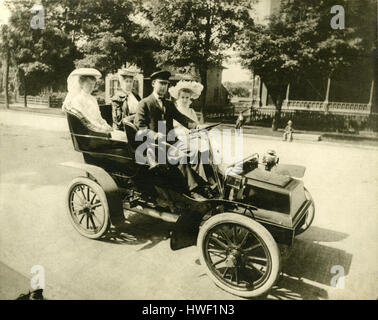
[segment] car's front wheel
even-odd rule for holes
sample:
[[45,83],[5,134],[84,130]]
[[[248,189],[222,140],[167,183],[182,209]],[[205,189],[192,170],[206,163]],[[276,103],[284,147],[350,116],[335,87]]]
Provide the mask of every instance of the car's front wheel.
[[197,245],[200,255],[200,263],[205,267],[207,273],[217,286],[230,293],[238,296],[250,298],[265,294],[274,284],[279,276],[280,264],[280,257],[279,250],[275,241],[272,236],[266,228],[257,222],[248,217],[233,213],[223,213],[210,218],[205,222],[201,228],[198,236]]

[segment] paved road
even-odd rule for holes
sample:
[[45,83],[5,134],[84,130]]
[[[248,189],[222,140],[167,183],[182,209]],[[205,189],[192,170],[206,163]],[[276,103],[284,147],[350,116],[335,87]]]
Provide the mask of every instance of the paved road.
[[[67,183],[81,173],[58,165],[65,161],[81,161],[81,155],[73,150],[71,141],[66,129],[65,119],[28,113],[0,111],[0,224],[2,228],[0,236],[0,299],[10,299],[27,290],[28,281],[32,276],[30,270],[33,265],[42,265],[45,271],[46,281],[45,295],[52,299],[237,299],[214,286],[199,264],[197,250],[193,247],[174,252],[170,250],[168,236],[171,225],[146,217],[135,217],[117,237],[110,235],[105,241],[93,241],[80,236],[72,227],[65,213],[64,202]],[[283,275],[267,299],[378,299],[378,252],[377,248],[378,176],[378,149],[350,147],[333,144],[297,142],[287,143],[249,136],[244,138],[244,153],[263,152],[268,148],[276,149],[281,162],[302,164],[307,167],[305,182],[316,202],[317,213],[313,226],[304,234],[298,237],[288,254],[283,267]],[[336,274],[331,272],[333,266],[342,266],[345,274],[343,289],[332,288],[331,281]]]

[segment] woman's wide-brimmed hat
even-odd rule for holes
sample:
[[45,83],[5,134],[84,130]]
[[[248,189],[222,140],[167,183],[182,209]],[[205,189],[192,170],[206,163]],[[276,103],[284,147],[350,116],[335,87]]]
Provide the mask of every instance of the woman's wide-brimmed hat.
[[173,87],[169,88],[169,92],[172,97],[176,99],[178,99],[178,95],[180,90],[185,89],[190,90],[192,93],[192,99],[198,99],[200,96],[203,89],[203,85],[201,83],[194,81],[181,80]]
[[124,67],[118,70],[118,75],[124,77],[134,77],[142,71],[136,66],[134,65],[129,65],[128,67]]
[[101,74],[97,69],[91,68],[78,68],[71,72],[72,73],[68,76],[70,77],[77,76],[93,76],[97,78],[97,79],[101,78],[102,75]]

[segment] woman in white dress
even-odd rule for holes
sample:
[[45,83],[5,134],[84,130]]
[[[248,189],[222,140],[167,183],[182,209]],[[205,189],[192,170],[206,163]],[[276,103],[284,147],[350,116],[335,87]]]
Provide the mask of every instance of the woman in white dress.
[[[198,99],[202,92],[204,86],[200,83],[195,81],[181,80],[173,87],[169,88],[169,92],[171,96],[175,99],[176,106],[179,111],[183,114],[190,118],[194,121],[198,123],[198,118],[196,113],[194,109],[190,107],[192,101]],[[209,143],[208,136],[200,133],[195,134],[191,134],[189,143],[192,149],[197,149],[201,152],[207,152],[209,149]],[[188,136],[189,130],[176,121],[174,121],[174,126],[176,130],[176,134],[180,140],[184,141]],[[220,155],[220,149],[218,144],[215,140],[211,140],[213,156],[216,156],[218,161]]]
[[[209,154],[209,149],[210,149],[208,136],[202,132],[190,133],[190,130],[186,128],[176,121],[174,121],[175,133],[181,143],[175,144],[179,149],[189,155],[191,164],[192,164],[193,168],[202,178],[207,183],[213,184],[213,179],[209,179],[210,175],[206,171],[205,165],[210,163]],[[169,88],[170,95],[175,99],[176,107],[181,113],[198,123],[198,118],[194,109],[190,107],[192,101],[199,98],[203,89],[203,85],[198,82],[194,81],[181,80],[173,87]]]
[[[169,90],[170,95],[175,99],[176,106],[179,111],[186,116],[192,119],[193,121],[198,122],[198,118],[194,109],[190,107],[192,101],[199,98],[203,89],[203,85],[195,81],[190,81],[180,80],[174,87],[170,87]],[[174,121],[174,128],[180,128],[187,129],[176,121]]]
[[97,70],[93,68],[80,68],[74,70],[69,76],[67,80],[68,89],[68,93],[65,99],[62,107],[63,111],[77,111],[87,120],[87,124],[90,129],[97,132],[110,133],[113,139],[122,140],[127,140],[124,131],[115,130],[102,118],[96,98],[91,94],[95,88],[96,82],[101,76],[101,73]]

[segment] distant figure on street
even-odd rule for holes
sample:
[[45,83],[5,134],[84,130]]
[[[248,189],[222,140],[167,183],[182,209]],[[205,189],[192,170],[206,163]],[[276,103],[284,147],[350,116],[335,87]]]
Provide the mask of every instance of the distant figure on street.
[[235,129],[239,130],[237,129],[239,129],[245,124],[246,120],[244,117],[242,112],[240,112],[236,122]]
[[285,128],[283,136],[283,141],[286,141],[288,139],[289,142],[292,142],[293,140],[293,133],[292,122],[293,121],[289,120],[286,127]]

